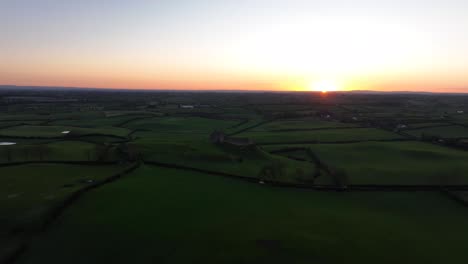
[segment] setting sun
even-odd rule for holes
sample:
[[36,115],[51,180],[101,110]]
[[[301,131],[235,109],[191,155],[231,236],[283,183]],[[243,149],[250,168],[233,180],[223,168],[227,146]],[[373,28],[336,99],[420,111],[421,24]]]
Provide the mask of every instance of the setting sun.
[[341,90],[341,88],[339,84],[335,81],[327,80],[322,80],[318,81],[311,83],[311,87],[310,87],[312,91],[317,91],[322,92],[324,93],[333,91],[337,91]]

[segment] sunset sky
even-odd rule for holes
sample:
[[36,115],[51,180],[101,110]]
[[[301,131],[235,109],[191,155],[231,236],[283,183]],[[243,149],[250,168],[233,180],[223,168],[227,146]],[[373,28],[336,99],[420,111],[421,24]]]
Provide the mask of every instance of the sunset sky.
[[168,0],[164,1],[156,0],[0,0],[0,84],[119,88],[278,90],[319,90],[326,86],[331,90],[398,90],[452,92],[468,92],[468,0],[303,0]]

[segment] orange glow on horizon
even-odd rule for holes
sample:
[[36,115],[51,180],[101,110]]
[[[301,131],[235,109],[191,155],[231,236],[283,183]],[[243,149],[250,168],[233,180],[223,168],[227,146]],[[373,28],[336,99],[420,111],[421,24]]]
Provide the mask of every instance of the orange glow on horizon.
[[259,73],[237,74],[211,70],[211,71],[180,70],[170,69],[139,68],[131,70],[123,67],[117,68],[112,71],[106,67],[87,67],[86,70],[74,71],[62,68],[57,65],[49,65],[38,70],[31,66],[21,71],[14,71],[0,66],[0,84],[9,84],[23,86],[46,86],[133,89],[199,90],[246,90],[277,91],[319,91],[317,92],[364,90],[387,91],[417,91],[440,92],[468,92],[468,83],[463,82],[463,76],[456,76],[440,72],[438,81],[424,79],[424,75],[394,75],[364,76],[357,78],[344,77],[322,78],[315,76],[310,77],[306,76],[278,75]]
[[74,1],[70,4],[37,3],[33,0],[23,1],[0,1],[0,10],[9,10],[0,18],[7,40],[0,43],[0,85],[79,87],[145,89],[208,90],[333,91],[371,90],[384,91],[468,92],[467,60],[468,56],[468,37],[466,30],[468,19],[464,11],[468,8],[468,1],[442,1],[429,5],[421,1],[381,1],[377,4],[370,1],[360,1],[349,6],[331,1],[267,1],[251,0],[249,4],[233,2],[228,4],[220,0],[202,4],[183,4],[179,1],[119,1],[119,5],[110,4],[105,1]]

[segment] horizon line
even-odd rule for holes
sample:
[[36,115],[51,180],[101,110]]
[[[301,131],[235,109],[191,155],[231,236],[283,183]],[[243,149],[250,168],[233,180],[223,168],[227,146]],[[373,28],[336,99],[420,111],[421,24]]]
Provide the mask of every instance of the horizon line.
[[[0,84],[0,89],[17,87],[15,88],[49,89],[73,89],[80,90],[78,89],[89,90],[105,90],[110,91],[114,90],[127,91],[147,91],[182,92],[249,92],[251,93],[258,92],[291,93],[305,93],[303,92],[312,93],[322,93],[321,91],[293,90],[278,90],[256,89],[179,89],[157,88],[128,88],[106,87],[96,87],[74,86],[55,86],[33,85]],[[451,92],[429,91],[396,90],[377,90],[355,89],[353,90],[345,90],[329,91],[326,93],[404,93],[427,94],[461,94],[466,95],[468,92]]]

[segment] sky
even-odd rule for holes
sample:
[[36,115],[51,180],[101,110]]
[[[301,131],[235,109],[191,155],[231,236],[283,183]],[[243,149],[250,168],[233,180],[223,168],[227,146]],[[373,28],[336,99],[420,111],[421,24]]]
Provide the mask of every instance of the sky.
[[282,0],[113,0],[0,0],[0,84],[47,86],[158,89],[300,90],[358,90],[468,92],[468,1],[464,0]]

